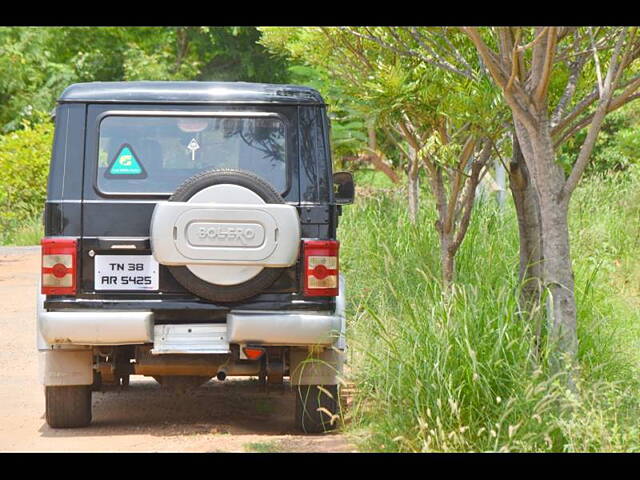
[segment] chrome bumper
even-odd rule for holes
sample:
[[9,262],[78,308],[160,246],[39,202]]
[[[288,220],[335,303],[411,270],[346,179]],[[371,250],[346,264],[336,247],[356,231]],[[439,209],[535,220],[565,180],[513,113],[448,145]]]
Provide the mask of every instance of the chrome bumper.
[[246,344],[281,345],[331,345],[337,342],[343,329],[341,316],[327,315],[319,313],[298,313],[282,312],[275,314],[271,312],[232,313],[227,315],[227,335],[229,343]]
[[[345,322],[344,281],[340,278],[341,294],[336,300],[336,312],[249,311],[231,311],[227,316],[227,324],[215,324],[216,328],[226,327],[226,342],[238,344],[252,343],[266,345],[299,346],[312,345],[333,346],[344,350],[345,342],[344,336]],[[48,312],[43,309],[44,296],[41,296],[38,311],[38,349],[47,350],[55,346],[123,345],[128,344],[160,343],[161,339],[155,342],[155,336],[164,331],[160,326],[154,327],[154,314],[150,311],[64,311]],[[199,341],[195,335],[193,341]]]
[[39,333],[45,343],[51,345],[115,345],[148,343],[153,341],[153,314],[149,312],[83,311],[60,311],[58,312],[39,312],[38,319],[38,327]]

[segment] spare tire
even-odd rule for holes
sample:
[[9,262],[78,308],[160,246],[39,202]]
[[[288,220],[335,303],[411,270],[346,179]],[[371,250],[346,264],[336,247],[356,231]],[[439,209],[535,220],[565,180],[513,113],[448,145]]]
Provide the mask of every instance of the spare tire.
[[[189,265],[185,266],[168,266],[169,270],[176,280],[187,290],[204,299],[214,302],[234,302],[243,300],[261,293],[275,282],[286,268],[268,268],[251,266],[247,267],[205,266]],[[279,193],[269,184],[252,173],[238,170],[210,170],[190,178],[181,184],[169,199],[170,202],[187,202],[208,188],[215,186],[228,186],[219,188],[219,192],[213,194],[215,203],[244,203],[242,199],[255,203],[257,194],[260,202],[275,204],[284,204],[285,202]],[[207,273],[215,269],[216,275],[214,279]],[[225,272],[230,272],[230,281],[225,276]],[[210,194],[206,200],[212,199]]]

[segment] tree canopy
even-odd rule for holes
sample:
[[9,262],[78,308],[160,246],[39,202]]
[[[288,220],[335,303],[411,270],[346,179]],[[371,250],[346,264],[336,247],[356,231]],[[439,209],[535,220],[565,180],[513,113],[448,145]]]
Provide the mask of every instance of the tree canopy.
[[260,33],[252,27],[1,27],[0,32],[0,128],[5,132],[19,128],[24,120],[38,122],[50,112],[58,96],[65,87],[75,82],[145,80],[206,80],[284,83],[289,79],[288,65],[285,59],[271,55],[263,46],[257,43]]

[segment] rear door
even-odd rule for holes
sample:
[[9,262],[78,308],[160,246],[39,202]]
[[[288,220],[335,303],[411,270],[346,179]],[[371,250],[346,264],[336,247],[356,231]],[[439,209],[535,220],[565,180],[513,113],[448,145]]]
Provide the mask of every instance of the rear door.
[[[179,285],[165,267],[156,263],[151,255],[149,232],[154,207],[159,200],[166,200],[183,180],[201,171],[216,168],[240,168],[251,171],[273,184],[288,204],[299,205],[297,106],[207,105],[192,106],[162,105],[100,104],[87,106],[85,160],[83,188],[80,295],[118,300],[189,298],[194,297]],[[259,132],[282,125],[284,138],[277,141],[261,139]],[[279,282],[272,289],[291,290],[292,286]],[[271,164],[261,170],[262,160],[268,157]],[[272,153],[284,147],[281,157]],[[282,157],[285,163],[282,169],[277,163]]]

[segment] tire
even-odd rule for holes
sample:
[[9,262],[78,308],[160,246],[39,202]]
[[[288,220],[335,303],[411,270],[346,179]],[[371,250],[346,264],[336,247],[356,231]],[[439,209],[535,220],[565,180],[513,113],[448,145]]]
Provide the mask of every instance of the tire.
[[[301,385],[294,388],[296,392],[295,423],[297,429],[307,433],[322,433],[335,429],[338,425],[339,404],[338,389],[338,385]],[[331,416],[326,412],[330,412]]]
[[[230,303],[247,299],[261,293],[279,278],[285,268],[265,268],[254,277],[243,283],[236,285],[218,285],[206,282],[194,274],[185,266],[168,266],[169,270],[176,280],[187,290],[204,299],[214,302]],[[266,203],[281,204],[285,203],[280,194],[269,184],[252,173],[238,170],[209,170],[188,179],[179,186],[169,201],[185,202],[202,189],[219,184],[230,184],[242,186],[252,191],[262,198]]]
[[45,386],[45,415],[47,424],[52,428],[76,428],[85,427],[89,425],[92,419],[91,408],[91,386]]

